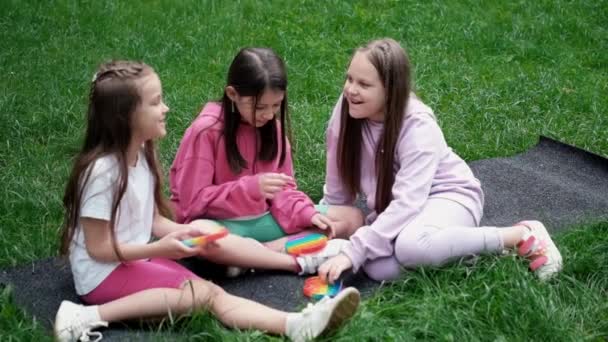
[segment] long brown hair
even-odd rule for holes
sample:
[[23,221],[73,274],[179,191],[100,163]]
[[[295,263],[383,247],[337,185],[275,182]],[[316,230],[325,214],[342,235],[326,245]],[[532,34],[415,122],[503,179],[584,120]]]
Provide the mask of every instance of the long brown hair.
[[[278,134],[277,119],[269,120],[264,126],[257,128],[261,143],[257,157],[265,161],[274,160],[280,152],[279,166],[282,166],[285,160],[287,146],[286,141],[291,133],[288,112],[287,89],[287,78],[285,66],[282,60],[271,48],[243,48],[234,58],[229,68],[227,79],[227,86],[233,86],[240,96],[252,96],[254,100],[254,109],[257,102],[266,90],[283,91],[285,94],[280,107],[280,114],[278,119],[280,123],[280,138]],[[222,106],[224,121],[224,127],[223,132],[228,162],[232,171],[236,174],[240,173],[242,169],[248,167],[238,148],[236,138],[241,119],[238,110],[225,91],[222,98]],[[277,143],[279,138],[281,139],[281,144]]]
[[[368,59],[378,72],[380,79],[383,83],[386,94],[386,99],[384,109],[384,128],[376,148],[375,165],[377,176],[377,183],[375,199],[377,213],[383,212],[392,200],[392,188],[394,181],[394,158],[397,141],[402,125],[411,89],[411,69],[409,59],[404,49],[394,39],[387,38],[372,41],[356,50],[354,54],[363,52]],[[340,120],[340,129],[338,145],[338,168],[343,184],[353,197],[360,192],[362,120],[352,118],[349,114],[348,101],[343,97]]]
[[[104,156],[112,156],[116,158],[118,170],[118,176],[113,188],[113,193],[110,224],[112,243],[115,252],[119,259],[124,261],[116,239],[115,228],[119,205],[128,187],[128,172],[127,151],[132,138],[133,116],[142,100],[137,81],[155,72],[151,67],[141,62],[125,61],[111,61],[100,66],[91,83],[87,116],[87,124],[83,146],[76,157],[66,188],[63,200],[65,210],[64,221],[60,243],[60,255],[68,254],[70,244],[78,226],[83,192],[90,178],[95,161]],[[171,213],[162,193],[162,173],[154,142],[150,140],[144,144],[144,155],[155,180],[154,197],[156,207],[161,214],[170,217]]]

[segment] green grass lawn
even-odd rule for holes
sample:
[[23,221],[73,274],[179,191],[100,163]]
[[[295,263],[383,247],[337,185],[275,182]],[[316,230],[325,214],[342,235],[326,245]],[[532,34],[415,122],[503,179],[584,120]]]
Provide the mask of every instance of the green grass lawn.
[[[415,88],[420,97],[435,110],[449,144],[467,161],[515,154],[534,145],[539,133],[608,156],[608,1],[303,1],[60,1],[0,1],[0,71],[0,195],[0,269],[57,254],[57,237],[62,217],[61,199],[72,158],[80,146],[89,83],[98,63],[111,58],[142,59],[154,67],[160,74],[169,107],[168,136],[161,144],[163,165],[169,167],[183,133],[204,102],[220,97],[229,63],[241,46],[270,46],[286,60],[289,76],[289,96],[295,140],[295,165],[300,187],[318,200],[324,178],[324,127],[340,92],[351,50],[373,38],[389,36],[405,44],[415,68]],[[438,270],[426,269],[406,275],[402,281],[387,286],[364,302],[355,319],[333,337],[348,340],[582,340],[608,340],[608,223],[584,224],[556,237],[565,259],[564,272],[552,283],[538,283],[519,259],[487,257],[473,266],[457,265]],[[11,303],[10,288],[0,290],[0,340],[49,340],[51,335]],[[160,329],[176,331],[195,340],[270,339],[259,332],[232,332],[203,314]]]

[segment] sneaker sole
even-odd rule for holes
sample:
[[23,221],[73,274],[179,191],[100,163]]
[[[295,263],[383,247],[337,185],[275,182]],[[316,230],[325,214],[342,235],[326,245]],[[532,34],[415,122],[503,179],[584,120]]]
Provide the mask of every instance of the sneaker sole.
[[350,287],[352,288],[347,288],[340,292],[336,297],[338,303],[335,308],[323,333],[334,330],[340,326],[354,315],[359,305],[360,301],[360,294],[357,289]]

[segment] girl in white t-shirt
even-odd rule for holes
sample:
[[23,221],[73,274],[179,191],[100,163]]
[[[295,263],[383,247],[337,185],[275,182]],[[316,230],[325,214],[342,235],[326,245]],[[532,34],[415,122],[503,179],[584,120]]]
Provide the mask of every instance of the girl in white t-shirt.
[[[125,61],[114,61],[101,66],[92,80],[84,146],[75,161],[64,198],[66,212],[61,244],[62,255],[68,253],[77,293],[86,306],[64,301],[57,312],[55,323],[55,336],[60,341],[88,340],[90,336],[102,337],[100,333],[92,330],[106,326],[108,322],[186,313],[196,310],[208,309],[225,325],[242,329],[253,328],[276,334],[284,334],[295,340],[311,339],[338,325],[354,314],[359,302],[359,293],[353,288],[346,289],[333,299],[327,299],[299,313],[286,313],[224,292],[220,287],[197,276],[173,260],[196,255],[218,255],[232,240],[238,245],[240,237],[228,236],[223,243],[187,247],[181,240],[216,231],[218,227],[211,221],[196,221],[185,226],[169,220],[170,212],[162,196],[161,171],[153,141],[166,135],[165,119],[168,108],[163,101],[161,84],[158,75],[147,64]],[[150,242],[152,235],[159,239]]]

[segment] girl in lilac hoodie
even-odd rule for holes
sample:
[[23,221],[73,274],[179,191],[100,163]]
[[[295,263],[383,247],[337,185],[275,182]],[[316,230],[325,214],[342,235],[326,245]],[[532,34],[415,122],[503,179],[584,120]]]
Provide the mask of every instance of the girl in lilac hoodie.
[[171,199],[178,223],[186,223],[203,218],[212,219],[227,227],[232,234],[250,239],[231,239],[225,242],[226,256],[224,262],[235,266],[294,270],[301,274],[314,273],[321,262],[336,254],[347,241],[333,238],[321,253],[294,259],[283,252],[287,235],[307,231],[323,230],[331,237],[347,237],[362,224],[363,218],[359,211],[351,207],[327,206],[315,206],[309,197],[297,189],[293,175],[292,155],[288,137],[287,78],[283,61],[273,50],[265,48],[245,48],[238,53],[230,66],[222,101],[207,103],[185,133],[170,171]]
[[546,279],[558,272],[562,266],[561,256],[543,224],[537,221],[523,221],[511,227],[478,227],[482,216],[484,196],[480,184],[466,163],[448,147],[432,110],[418,99],[412,92],[409,60],[403,48],[393,39],[381,39],[369,43],[355,51],[348,69],[343,93],[334,109],[327,132],[327,168],[323,202],[332,205],[352,205],[358,195],[363,199],[371,213],[367,216],[365,224],[354,233],[339,255],[330,259],[319,267],[319,275],[333,283],[343,271],[351,268],[356,272],[361,266],[371,278],[378,280],[392,280],[398,278],[403,267],[410,268],[426,265],[436,266],[473,254],[499,252],[506,248],[516,248],[519,254],[530,260],[530,268],[542,279]]

